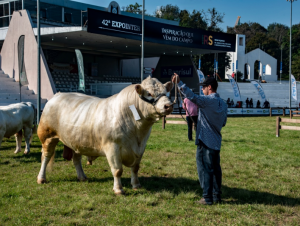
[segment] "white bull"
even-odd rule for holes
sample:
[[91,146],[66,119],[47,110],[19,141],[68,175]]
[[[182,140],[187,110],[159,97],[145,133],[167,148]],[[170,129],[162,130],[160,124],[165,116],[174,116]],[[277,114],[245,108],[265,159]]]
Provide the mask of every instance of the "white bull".
[[14,153],[17,153],[21,151],[22,133],[22,129],[24,132],[24,136],[26,144],[26,148],[25,149],[24,154],[28,154],[30,151],[30,145],[33,132],[36,130],[36,110],[33,104],[29,102],[23,102],[21,103],[13,104],[6,106],[0,107],[0,147],[2,142],[3,136],[8,138],[15,134],[16,142],[16,149]]
[[[94,159],[100,156],[106,156],[114,178],[114,184],[113,189],[116,194],[124,194],[121,182],[121,176],[123,171],[122,164],[131,168],[131,183],[134,189],[140,187],[140,185],[137,174],[139,169],[139,165],[145,149],[147,140],[149,138],[152,126],[158,118],[170,114],[173,110],[170,100],[164,95],[174,87],[171,82],[163,84],[156,79],[149,77],[143,81],[141,85],[131,85],[124,89],[118,94],[106,99],[102,99],[77,93],[58,93],[48,102],[44,109],[38,128],[38,135],[42,144],[42,162],[40,171],[36,181],[39,183],[46,183],[46,170],[47,164],[53,162],[55,147],[60,140],[65,145],[64,156],[66,150],[71,150],[73,162],[77,172],[77,176],[80,181],[85,181],[87,178],[82,169],[81,160],[82,155],[88,156]],[[136,121],[129,107],[131,104],[135,106],[141,119]],[[157,100],[156,104],[148,103],[154,100]]]

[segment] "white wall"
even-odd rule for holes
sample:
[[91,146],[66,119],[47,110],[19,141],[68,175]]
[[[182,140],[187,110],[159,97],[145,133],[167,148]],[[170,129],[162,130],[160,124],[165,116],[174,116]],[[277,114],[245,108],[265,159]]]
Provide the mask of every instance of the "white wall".
[[[260,73],[262,76],[263,69],[263,65],[268,65],[269,67],[266,66],[266,71],[265,76],[262,77],[267,81],[277,81],[277,59],[274,58],[265,52],[260,49],[256,49],[246,54],[245,51],[245,35],[237,34],[236,37],[236,52],[229,52],[227,53],[231,55],[230,59],[231,59],[230,69],[224,73],[231,75],[233,71],[235,72],[238,71],[242,72],[244,74],[244,78],[247,79],[254,80],[254,64],[256,60],[260,61]],[[247,63],[248,67],[249,74],[245,73],[245,63],[246,65]],[[238,60],[238,67],[236,71],[236,68],[236,60]],[[232,68],[232,63],[234,63],[234,70]]]

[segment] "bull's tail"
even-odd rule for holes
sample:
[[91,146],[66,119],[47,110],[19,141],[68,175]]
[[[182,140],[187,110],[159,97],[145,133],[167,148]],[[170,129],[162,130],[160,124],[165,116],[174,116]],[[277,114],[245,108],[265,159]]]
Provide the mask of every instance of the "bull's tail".
[[32,107],[34,111],[34,118],[33,123],[32,134],[36,134],[37,132],[37,110],[33,104],[32,103]]

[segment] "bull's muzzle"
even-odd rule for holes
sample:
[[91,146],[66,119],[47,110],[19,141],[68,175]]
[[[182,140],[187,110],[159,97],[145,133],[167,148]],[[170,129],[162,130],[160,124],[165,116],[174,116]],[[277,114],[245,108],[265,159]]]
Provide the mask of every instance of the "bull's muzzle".
[[166,114],[170,114],[173,110],[173,105],[171,104],[168,104],[164,105],[164,107]]

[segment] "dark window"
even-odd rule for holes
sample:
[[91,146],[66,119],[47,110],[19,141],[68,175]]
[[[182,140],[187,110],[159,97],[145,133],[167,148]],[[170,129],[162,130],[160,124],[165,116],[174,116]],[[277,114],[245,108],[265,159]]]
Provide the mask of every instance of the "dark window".
[[239,39],[239,46],[243,46],[243,38],[241,36]]
[[12,16],[13,12],[13,11],[17,10],[15,8],[15,0],[14,2],[10,2],[11,14]]
[[4,16],[8,16],[9,14],[9,4],[5,4],[3,5],[4,7]]
[[65,22],[70,23],[72,23],[72,13],[65,13],[64,18]]
[[40,18],[42,18],[46,19],[47,17],[47,9],[40,9]]
[[0,17],[4,16],[4,13],[3,15],[4,11],[4,5],[0,5]]

